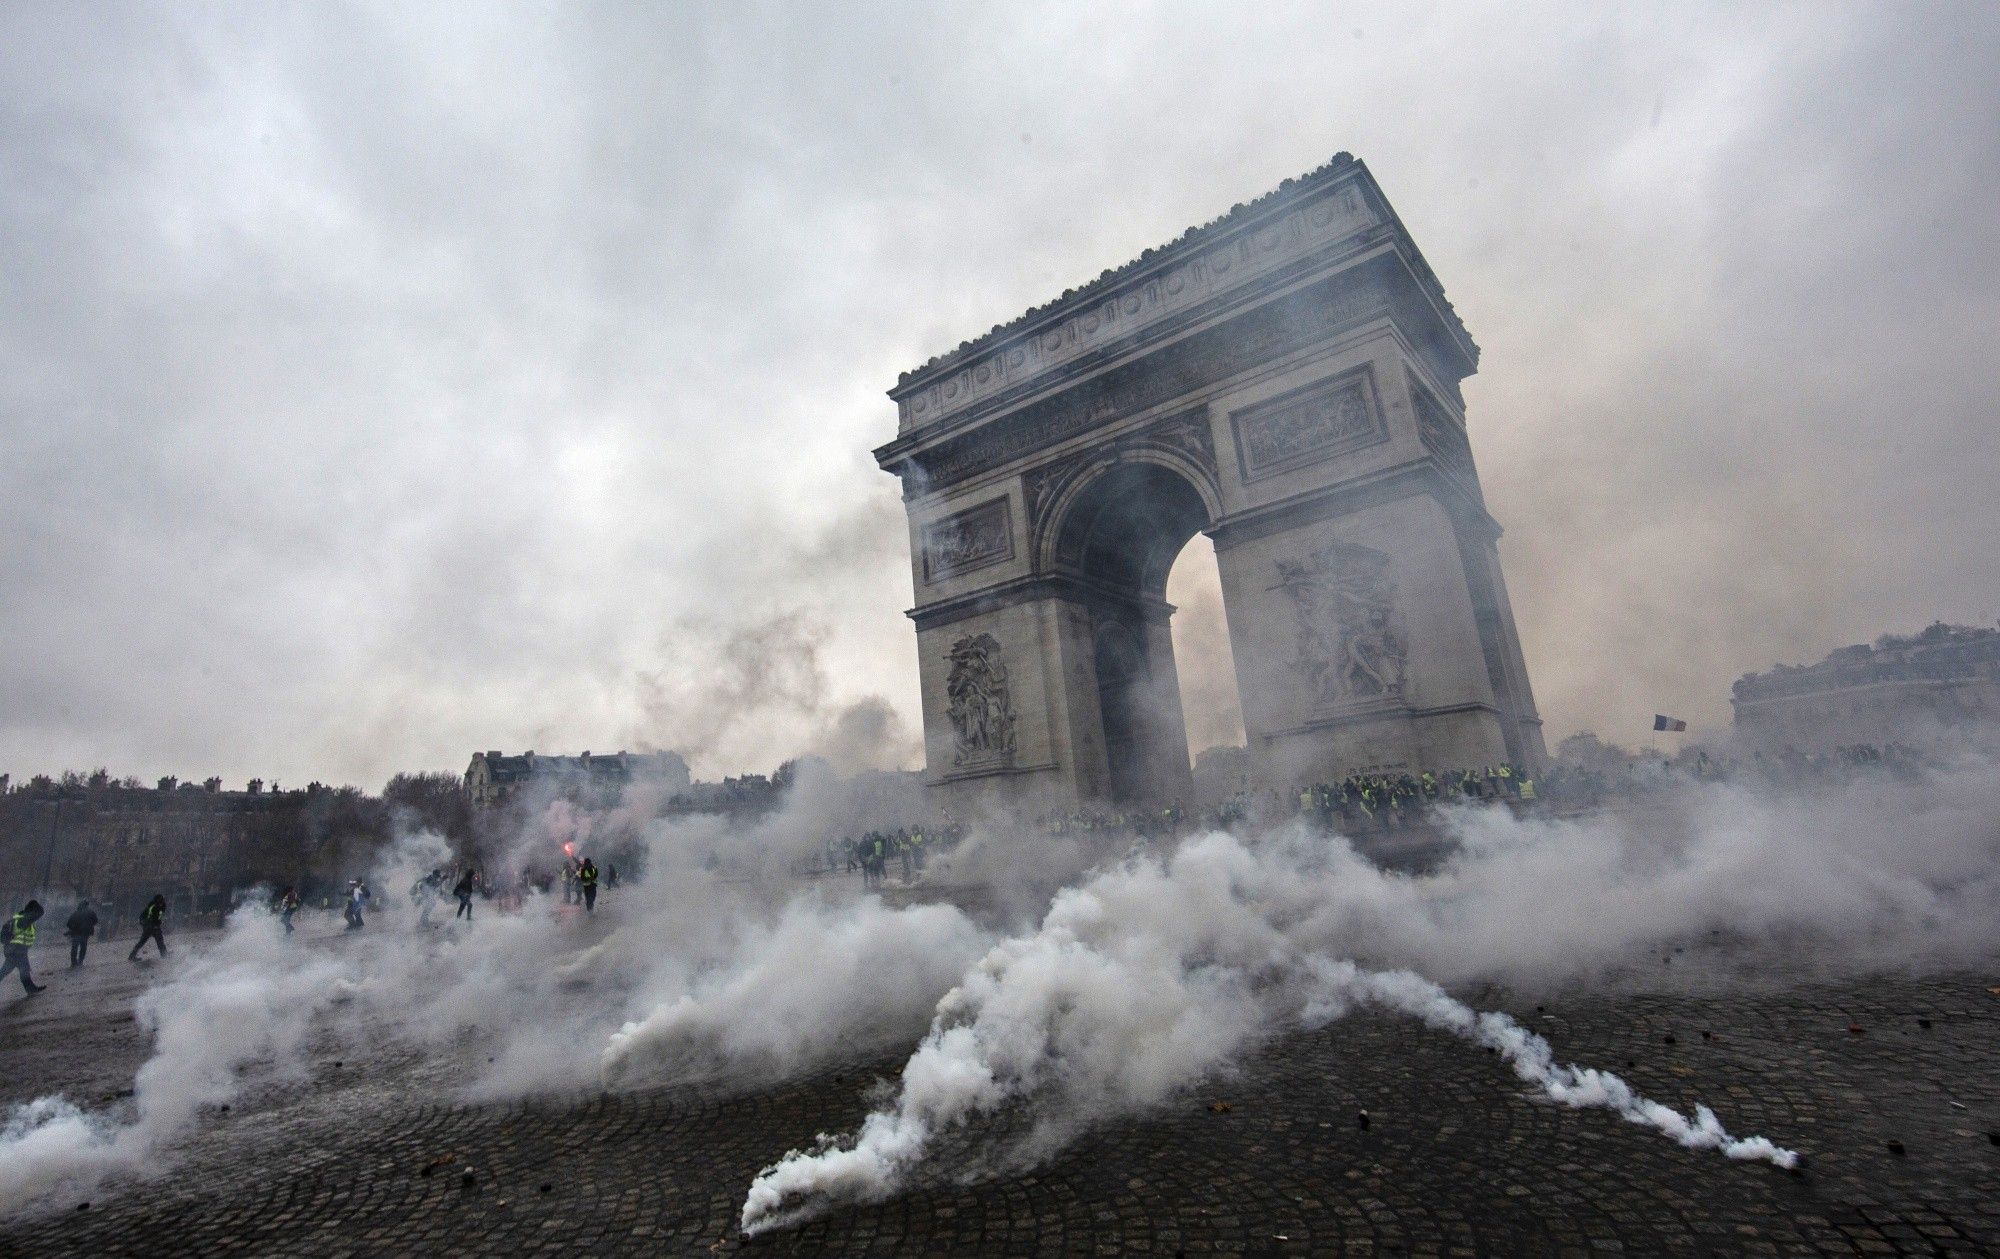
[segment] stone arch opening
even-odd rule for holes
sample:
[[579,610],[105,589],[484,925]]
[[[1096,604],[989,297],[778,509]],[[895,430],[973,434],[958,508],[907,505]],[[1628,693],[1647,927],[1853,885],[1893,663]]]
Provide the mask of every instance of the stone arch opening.
[[1211,538],[1199,533],[1187,543],[1173,565],[1166,588],[1166,599],[1175,607],[1171,628],[1197,799],[1206,806],[1243,787],[1247,768],[1246,733],[1227,613],[1224,606],[1221,569]]
[[1055,568],[1076,580],[1089,621],[1090,655],[1100,751],[1099,796],[1117,804],[1191,798],[1192,791],[1186,728],[1171,632],[1172,605],[1164,598],[1168,576],[1189,540],[1214,521],[1203,492],[1183,473],[1157,462],[1137,461],[1105,466],[1080,485],[1060,514],[1053,538]]

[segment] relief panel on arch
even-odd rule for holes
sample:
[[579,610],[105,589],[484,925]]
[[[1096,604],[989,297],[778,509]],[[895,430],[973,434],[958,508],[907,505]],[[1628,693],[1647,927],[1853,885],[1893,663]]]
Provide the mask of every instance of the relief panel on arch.
[[1289,597],[1295,619],[1296,644],[1293,667],[1314,710],[1342,710],[1395,705],[1404,702],[1409,637],[1387,553],[1332,541],[1296,559],[1278,559],[1279,588]]
[[924,559],[925,581],[929,583],[967,571],[1014,558],[1014,546],[1010,502],[1002,496],[949,516],[928,526],[924,532]]
[[1386,440],[1389,435],[1376,397],[1371,370],[1364,366],[1232,412],[1230,417],[1245,480],[1252,480],[1340,455]]
[[1011,764],[1015,751],[1015,714],[1008,672],[999,642],[991,633],[980,633],[955,640],[946,656],[949,670],[946,682],[946,714],[952,729],[954,767]]

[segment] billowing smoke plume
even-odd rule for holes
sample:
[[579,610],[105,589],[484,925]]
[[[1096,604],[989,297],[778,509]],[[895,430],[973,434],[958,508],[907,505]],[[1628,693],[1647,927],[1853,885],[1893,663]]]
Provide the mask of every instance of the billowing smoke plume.
[[1591,1069],[1555,1066],[1548,1045],[1500,1014],[1477,1014],[1414,973],[1366,971],[1325,951],[1339,921],[1324,912],[1356,865],[1350,851],[1294,832],[1254,845],[1222,833],[1201,836],[1165,858],[1136,857],[1059,895],[1038,930],[997,944],[940,1003],[932,1029],[905,1067],[897,1101],[869,1116],[854,1141],[791,1155],[764,1172],[751,1187],[741,1215],[745,1230],[761,1232],[826,1199],[873,1199],[891,1194],[942,1133],[1007,1107],[1027,1106],[1038,1116],[1024,1148],[1045,1149],[1099,1116],[1154,1104],[1291,1021],[1325,1024],[1359,1003],[1384,1005],[1501,1052],[1522,1078],[1569,1106],[1602,1106],[1690,1145],[1790,1165],[1795,1157],[1764,1139],[1732,1139],[1704,1107],[1691,1118],[1637,1095],[1620,1078]]
[[233,915],[221,940],[172,980],[141,995],[135,1010],[140,1023],[154,1038],[154,1052],[137,1074],[130,1104],[112,1115],[86,1113],[62,1097],[44,1097],[16,1107],[0,1130],[0,1212],[11,1212],[58,1186],[84,1190],[112,1176],[139,1172],[167,1144],[190,1130],[204,1109],[232,1100],[242,1087],[244,1067],[262,1063],[275,1076],[296,1068],[304,1041],[321,1011],[353,991],[347,963],[325,955],[285,949],[276,919],[252,908]]
[[[1848,785],[1786,794],[1695,782],[1661,788],[1644,811],[1559,820],[1477,808],[1450,815],[1462,849],[1429,875],[1384,873],[1340,840],[1289,826],[1264,834],[1202,834],[1177,847],[1104,857],[1017,826],[989,822],[931,865],[931,878],[988,885],[1013,870],[1015,905],[986,906],[978,920],[946,904],[897,906],[839,879],[804,876],[829,841],[921,807],[900,778],[803,774],[788,808],[760,818],[676,817],[639,822],[646,879],[606,895],[589,921],[533,894],[513,913],[480,899],[473,922],[423,927],[404,892],[445,854],[436,836],[410,836],[373,876],[385,904],[363,932],[343,935],[316,921],[290,939],[260,910],[245,910],[194,959],[177,958],[140,1007],[155,1044],[130,1102],[95,1112],[49,1097],[15,1109],[0,1130],[0,1211],[165,1160],[201,1113],[247,1085],[296,1068],[309,1033],[406,1043],[456,1063],[464,1098],[550,1094],[705,1078],[724,1088],[756,1087],[848,1058],[915,1044],[896,1097],[850,1140],[788,1158],[757,1183],[745,1221],[766,1226],[828,1199],[888,1193],[968,1117],[1005,1113],[1010,1154],[1038,1158],[1092,1123],[1152,1107],[1288,1027],[1328,1023],[1353,1006],[1391,1008],[1504,1053],[1524,1083],[1566,1104],[1604,1107],[1690,1145],[1783,1163],[1786,1150],[1725,1131],[1727,1115],[1677,1114],[1636,1095],[1617,1077],[1558,1063],[1554,1048],[1498,1015],[1478,1015],[1435,986],[1491,979],[1522,985],[1728,976],[1737,963],[1844,970],[1954,964],[1989,957],[2000,942],[2000,773],[1981,760],[1924,777],[1871,773]],[[524,831],[518,844],[560,852],[553,827],[590,838],[573,817]],[[1040,878],[1069,884],[1036,901]]]
[[822,654],[828,631],[822,619],[797,608],[749,624],[725,625],[694,618],[683,620],[661,641],[663,664],[636,676],[637,693],[646,719],[633,736],[645,744],[679,749],[697,768],[739,764],[753,759],[782,731],[782,745],[828,759],[845,771],[907,763],[916,756],[920,744],[892,705],[879,695],[839,701]]

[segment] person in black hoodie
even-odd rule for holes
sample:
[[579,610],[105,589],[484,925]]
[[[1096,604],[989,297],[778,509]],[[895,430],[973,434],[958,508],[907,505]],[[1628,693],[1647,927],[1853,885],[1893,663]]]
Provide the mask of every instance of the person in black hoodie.
[[66,933],[70,942],[70,968],[79,967],[86,958],[88,944],[99,924],[99,918],[87,899],[82,899],[66,921]]

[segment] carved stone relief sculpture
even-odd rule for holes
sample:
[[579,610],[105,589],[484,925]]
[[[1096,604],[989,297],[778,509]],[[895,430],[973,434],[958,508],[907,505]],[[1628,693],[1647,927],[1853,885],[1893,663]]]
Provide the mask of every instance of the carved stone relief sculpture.
[[926,579],[932,581],[990,563],[1012,558],[1013,552],[1012,525],[1008,500],[1001,497],[949,517],[929,527],[925,535]]
[[1396,588],[1387,575],[1388,555],[1368,548],[1331,542],[1299,561],[1278,560],[1280,584],[1293,601],[1298,627],[1296,667],[1304,678],[1316,705],[1350,706],[1400,698],[1404,689],[1408,639],[1402,618],[1395,606]]
[[955,739],[954,763],[960,765],[1011,757],[1014,751],[1014,717],[1007,673],[998,641],[989,633],[958,639],[949,650],[950,669],[947,681],[947,715],[953,727]]
[[1242,466],[1250,478],[1343,453],[1386,439],[1387,434],[1375,402],[1371,379],[1365,369],[1304,388],[1232,413]]

